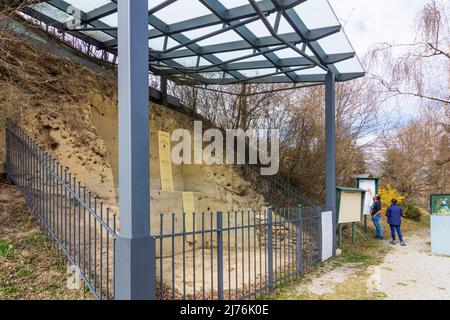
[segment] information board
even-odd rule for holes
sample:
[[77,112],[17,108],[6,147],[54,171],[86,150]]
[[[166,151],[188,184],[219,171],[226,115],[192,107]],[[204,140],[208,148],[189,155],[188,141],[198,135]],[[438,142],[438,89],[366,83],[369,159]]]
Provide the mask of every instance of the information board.
[[163,191],[174,191],[174,187],[172,171],[171,154],[170,134],[166,132],[158,131],[158,139],[159,155],[160,167],[161,187]]
[[374,180],[364,180],[362,179],[358,181],[358,188],[363,189],[367,191],[365,195],[363,211],[363,215],[370,215],[370,209],[373,203],[373,196],[375,195],[376,189],[376,181]]
[[431,215],[440,216],[450,216],[450,207],[449,209],[450,194],[446,194],[448,195],[433,195],[432,194],[430,203],[431,205],[430,211]]
[[361,221],[361,213],[362,197],[361,192],[356,192],[342,191],[341,193],[340,200],[339,217],[338,224],[357,222]]

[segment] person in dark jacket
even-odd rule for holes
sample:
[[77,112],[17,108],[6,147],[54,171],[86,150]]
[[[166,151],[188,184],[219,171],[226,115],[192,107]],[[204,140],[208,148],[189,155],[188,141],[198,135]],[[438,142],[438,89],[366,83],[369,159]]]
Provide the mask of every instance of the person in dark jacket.
[[382,208],[381,198],[379,195],[375,195],[373,198],[374,201],[371,207],[370,213],[371,211],[372,220],[376,229],[376,239],[383,240],[384,236],[382,225],[381,226]]
[[403,211],[401,207],[397,205],[398,201],[396,199],[392,199],[391,204],[391,206],[387,209],[386,216],[387,214],[388,223],[390,226],[392,238],[391,244],[396,245],[396,232],[397,232],[401,245],[404,246],[406,245],[403,239],[402,233],[401,230],[401,220],[403,216]]

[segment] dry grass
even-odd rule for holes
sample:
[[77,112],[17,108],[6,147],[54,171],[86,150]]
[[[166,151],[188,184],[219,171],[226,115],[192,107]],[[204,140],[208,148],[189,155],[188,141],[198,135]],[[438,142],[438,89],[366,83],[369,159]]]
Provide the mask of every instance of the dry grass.
[[46,300],[92,299],[89,293],[83,294],[82,290],[78,291],[73,291],[66,289],[66,260],[39,229],[36,221],[26,207],[25,201],[16,188],[6,184],[0,180],[0,299],[10,300],[14,299]]

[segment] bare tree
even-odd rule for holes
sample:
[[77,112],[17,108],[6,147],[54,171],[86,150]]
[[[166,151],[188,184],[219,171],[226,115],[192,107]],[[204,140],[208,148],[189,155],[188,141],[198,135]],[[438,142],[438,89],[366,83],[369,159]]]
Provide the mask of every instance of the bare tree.
[[384,141],[386,149],[382,166],[385,183],[390,183],[415,203],[424,207],[427,205],[429,193],[443,193],[448,191],[450,187],[448,176],[450,169],[450,142],[448,128],[450,124],[447,109],[428,107],[421,114],[401,128],[388,135]]
[[391,95],[406,95],[421,98],[433,103],[450,104],[449,88],[450,66],[450,5],[448,1],[442,0],[430,0],[423,8],[420,13],[416,24],[417,36],[413,42],[400,44],[388,43],[379,44],[370,52],[370,56],[378,70],[374,68],[369,75],[378,81]]

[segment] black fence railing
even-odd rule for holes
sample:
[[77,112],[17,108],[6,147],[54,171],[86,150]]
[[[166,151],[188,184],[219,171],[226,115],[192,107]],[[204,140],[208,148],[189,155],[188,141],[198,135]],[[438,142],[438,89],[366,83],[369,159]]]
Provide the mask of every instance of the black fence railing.
[[[169,214],[161,214],[158,221],[152,221],[159,231],[152,235],[156,242],[155,251],[157,299],[252,299],[272,290],[279,284],[301,275],[314,265],[321,261],[321,216],[323,206],[310,206],[283,209],[269,207],[261,211],[246,211]],[[115,245],[118,234],[116,226],[116,213],[102,202],[63,166],[36,143],[22,130],[8,120],[6,126],[6,161],[7,177],[14,182],[21,191],[44,232],[49,236],[80,274],[83,281],[98,299],[114,299],[115,259]]]
[[320,250],[321,246],[321,217],[322,207],[303,207],[279,210],[270,208],[264,211],[256,212],[252,211],[218,212],[181,214],[181,218],[175,214],[161,214],[159,235],[155,235],[157,250],[157,275],[158,291],[157,295],[159,299],[225,299],[229,300],[254,298],[263,293],[272,291],[275,286],[288,280],[301,275],[321,260]]
[[319,202],[311,199],[311,198],[301,194],[293,187],[288,178],[283,176],[279,173],[273,176],[264,176],[260,174],[261,167],[256,165],[247,165],[241,167],[241,174],[249,181],[250,181],[254,190],[263,195],[268,205],[279,208],[285,208],[301,206],[314,206],[319,205]]
[[116,214],[106,207],[84,186],[63,166],[50,156],[23,131],[8,120],[6,126],[6,165],[7,177],[14,182],[26,199],[28,205],[36,217],[41,228],[54,242],[67,258],[69,264],[75,266],[85,284],[93,293],[97,299],[114,299],[114,252],[116,236]]

